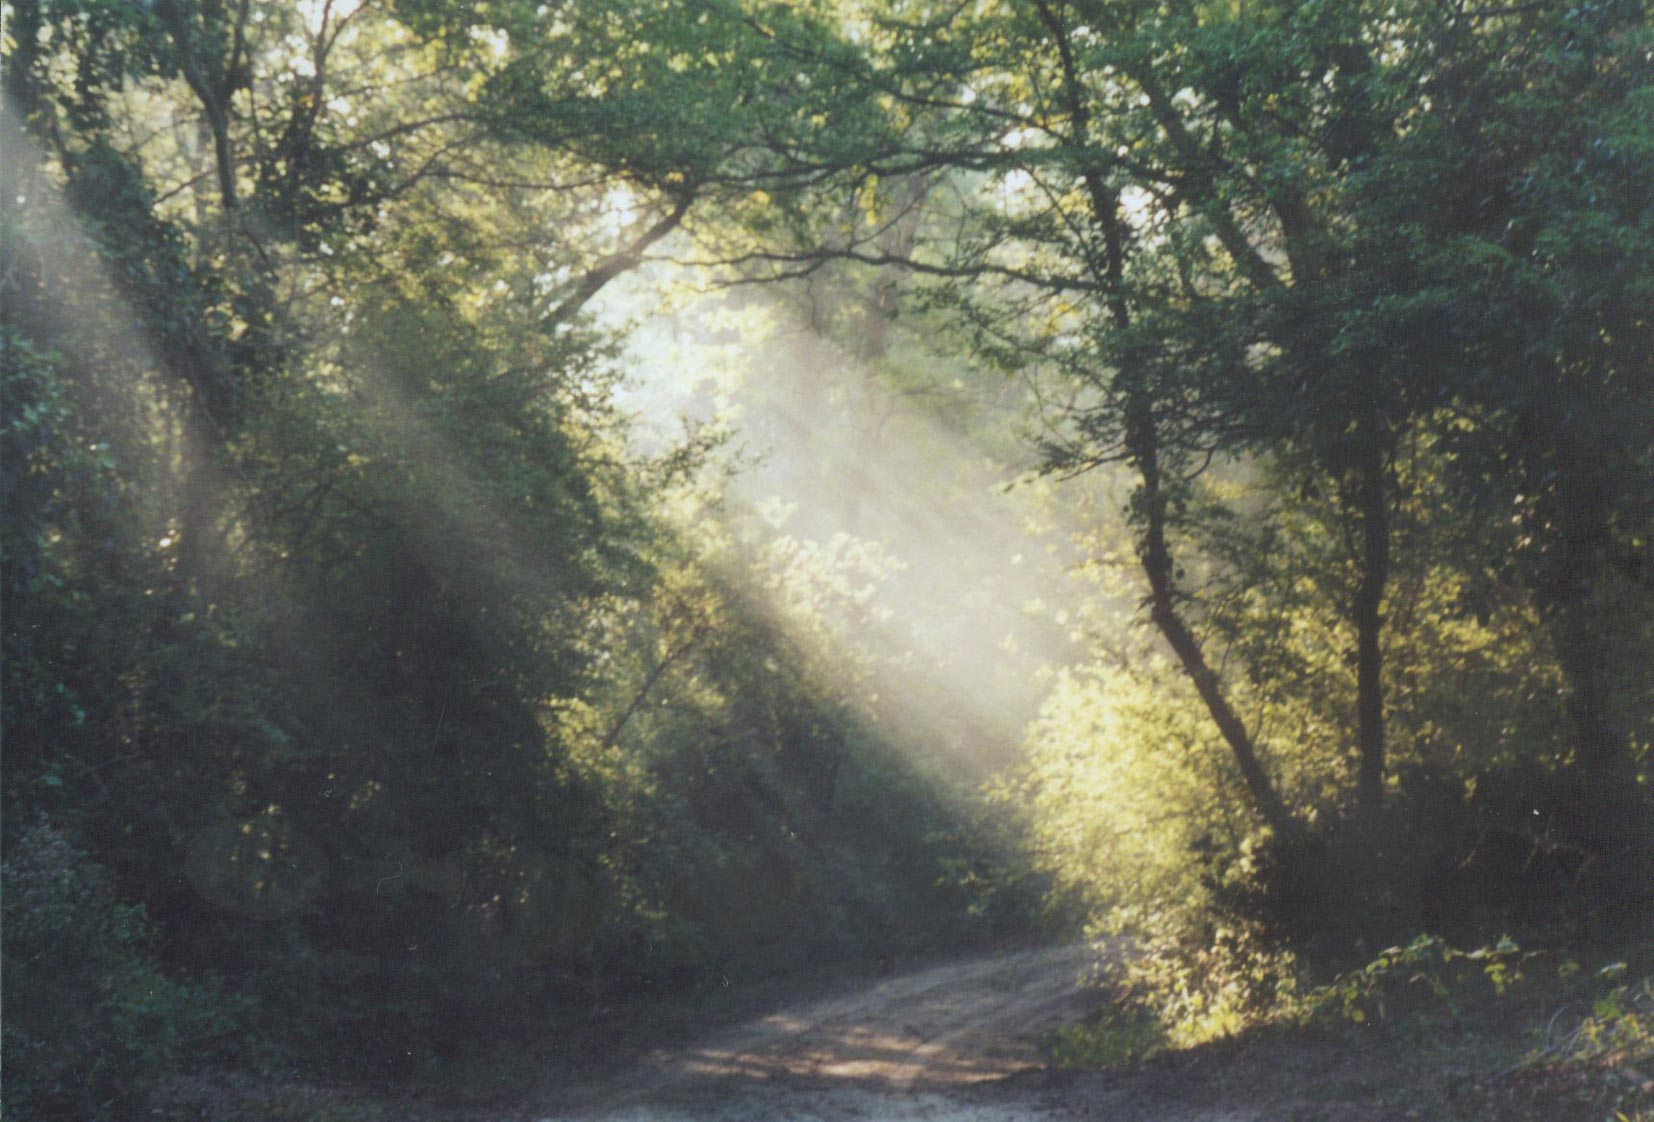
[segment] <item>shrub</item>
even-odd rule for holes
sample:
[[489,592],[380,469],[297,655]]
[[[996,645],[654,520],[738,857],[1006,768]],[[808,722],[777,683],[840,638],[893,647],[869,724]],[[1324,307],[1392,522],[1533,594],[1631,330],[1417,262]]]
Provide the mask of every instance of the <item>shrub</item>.
[[228,1030],[231,1010],[210,985],[183,985],[164,976],[151,954],[151,934],[143,909],[119,903],[107,874],[44,818],[23,831],[0,865],[3,874],[6,1116],[21,1122],[38,1118],[112,1119],[130,1117],[158,1076],[167,1071],[187,1046]]

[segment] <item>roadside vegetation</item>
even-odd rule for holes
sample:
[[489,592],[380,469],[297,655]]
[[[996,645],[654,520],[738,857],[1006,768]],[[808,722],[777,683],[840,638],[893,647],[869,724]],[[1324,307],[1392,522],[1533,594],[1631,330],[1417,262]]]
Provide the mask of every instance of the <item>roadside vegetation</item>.
[[1103,1006],[1091,1019],[1059,1030],[1050,1042],[1054,1062],[1070,1069],[1139,1075],[1179,1056],[1187,1062],[1190,1080],[1226,1087],[1231,1105],[1284,1111],[1289,1117],[1338,1118],[1372,1109],[1388,1117],[1539,1122],[1641,1121],[1654,1115],[1654,1082],[1646,1072],[1654,1058],[1654,1022],[1646,944],[1635,947],[1637,966],[1620,959],[1588,967],[1561,951],[1525,951],[1508,939],[1474,951],[1459,951],[1428,935],[1382,953],[1370,963],[1262,1008],[1245,1028],[1214,1036],[1193,1023],[1167,1022],[1163,1007],[1138,996]]

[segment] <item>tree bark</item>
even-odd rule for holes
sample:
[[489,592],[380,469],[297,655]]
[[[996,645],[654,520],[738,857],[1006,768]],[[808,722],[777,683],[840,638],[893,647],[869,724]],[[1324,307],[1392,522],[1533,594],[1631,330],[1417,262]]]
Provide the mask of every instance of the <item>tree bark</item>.
[[1608,711],[1608,673],[1610,661],[1605,627],[1597,600],[1607,567],[1604,555],[1612,539],[1611,484],[1574,445],[1572,434],[1557,430],[1550,434],[1554,449],[1555,488],[1552,495],[1551,556],[1540,599],[1569,692],[1567,708],[1575,742],[1575,767],[1583,779],[1604,785],[1629,774],[1626,736],[1614,726]]
[[1151,619],[1172,650],[1229,747],[1258,813],[1281,836],[1297,833],[1301,827],[1280,796],[1259,757],[1250,731],[1230,704],[1216,672],[1211,669],[1200,644],[1179,611],[1174,567],[1166,536],[1166,499],[1162,490],[1157,431],[1151,412],[1140,402],[1129,407],[1128,436],[1130,454],[1141,475],[1143,531],[1138,544],[1139,558],[1150,587]]
[[[1159,427],[1148,391],[1131,370],[1120,370],[1116,377],[1124,387],[1124,433],[1127,456],[1140,475],[1142,533],[1138,542],[1138,558],[1150,587],[1150,617],[1192,683],[1232,754],[1256,810],[1278,836],[1298,835],[1304,828],[1284,802],[1261,760],[1252,734],[1228,700],[1219,677],[1207,662],[1202,646],[1180,611],[1175,569],[1167,538],[1167,501],[1164,493]],[[1120,212],[1118,196],[1108,188],[1104,168],[1088,162],[1081,175],[1103,243],[1101,259],[1092,263],[1092,271],[1098,274],[1110,318],[1117,329],[1128,332],[1133,322],[1125,275],[1129,233]],[[1061,66],[1072,131],[1067,142],[1083,153],[1089,148],[1089,108],[1082,93],[1067,27],[1047,0],[1035,0],[1039,16],[1053,38]],[[1259,284],[1271,283],[1273,273],[1259,279]]]
[[163,0],[156,6],[176,47],[179,69],[201,106],[213,142],[215,166],[222,207],[227,213],[235,211],[239,203],[235,170],[235,154],[229,131],[227,104],[229,92],[223,79],[214,81],[204,72],[194,50],[190,25],[176,0]]
[[624,249],[601,260],[582,276],[572,289],[549,314],[550,323],[563,323],[579,313],[592,298],[613,280],[641,265],[645,251],[681,225],[696,198],[692,191],[686,191],[673,200],[673,208],[661,217]]
[[1358,759],[1357,810],[1369,820],[1382,808],[1385,768],[1385,700],[1383,680],[1383,606],[1390,565],[1390,531],[1383,448],[1375,434],[1366,434],[1358,451],[1355,497],[1362,528],[1361,576],[1353,601],[1353,615],[1357,633],[1357,741]]

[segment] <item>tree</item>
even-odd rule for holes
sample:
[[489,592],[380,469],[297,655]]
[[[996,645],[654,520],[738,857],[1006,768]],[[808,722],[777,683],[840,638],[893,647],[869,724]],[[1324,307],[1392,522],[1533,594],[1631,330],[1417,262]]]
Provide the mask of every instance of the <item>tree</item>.
[[[155,1057],[277,1055],[325,1069],[406,1066],[594,1015],[598,999],[660,983],[686,988],[737,954],[754,971],[896,938],[894,916],[919,896],[936,905],[899,934],[915,942],[956,926],[964,904],[933,888],[944,860],[965,860],[955,805],[931,796],[848,701],[805,673],[805,656],[738,587],[708,578],[667,512],[705,461],[711,439],[689,436],[647,457],[629,448],[614,337],[591,326],[583,309],[701,203],[752,211],[769,173],[728,144],[700,171],[681,135],[634,133],[655,150],[620,159],[603,112],[682,113],[684,128],[716,125],[715,101],[674,71],[667,46],[628,48],[612,7],[534,43],[527,6],[500,10],[507,26],[368,6],[247,3],[136,6],[19,4],[8,10],[7,115],[0,168],[0,353],[6,389],[4,572],[7,895],[27,874],[33,823],[85,856],[96,916],[147,914],[97,967],[204,996],[203,976],[222,971],[243,1000],[213,1003],[199,1045]],[[611,106],[592,101],[584,60],[611,51],[642,81]],[[783,53],[760,44],[729,77],[757,105],[766,83],[785,81]],[[763,940],[705,901],[770,892]],[[658,27],[715,51],[751,44],[657,11]],[[88,1025],[132,1024],[113,979],[89,998]],[[799,128],[826,102],[802,89],[763,103]],[[69,976],[29,981],[67,1004]],[[618,211],[657,209],[634,228]]]
[[[1570,387],[1619,415],[1637,415],[1647,379],[1620,366],[1620,339],[1639,336],[1645,317],[1612,293],[1641,291],[1628,262],[1646,220],[1618,187],[1637,150],[1627,114],[1642,95],[1635,4],[1563,12],[1443,11],[1431,6],[1176,6],[1088,2],[979,6],[966,19],[946,6],[875,10],[865,55],[848,70],[910,128],[897,145],[870,134],[856,167],[954,176],[956,212],[927,226],[915,252],[892,256],[853,229],[794,251],[756,254],[786,272],[828,257],[901,265],[949,286],[937,299],[959,306],[985,352],[1063,372],[1093,388],[1071,411],[1073,441],[1051,450],[1056,471],[1123,459],[1141,479],[1134,507],[1152,618],[1223,733],[1260,815],[1282,833],[1292,818],[1188,619],[1202,610],[1180,579],[1172,542],[1184,493],[1211,458],[1294,462],[1306,490],[1330,489],[1355,528],[1352,587],[1329,605],[1354,627],[1352,710],[1357,803],[1370,820],[1383,798],[1386,771],[1385,608],[1392,562],[1396,450],[1418,430],[1449,435],[1466,410],[1496,433],[1516,369],[1554,370],[1565,338],[1584,377]],[[1515,306],[1476,277],[1520,229],[1544,257],[1535,270],[1553,273],[1562,229],[1584,237],[1575,194],[1540,215],[1541,168],[1560,168],[1594,141],[1606,152],[1595,222],[1616,212],[1623,236],[1593,242],[1606,276],[1585,313],[1521,317],[1546,340],[1528,339],[1526,361],[1490,343]],[[1612,522],[1601,503],[1570,502],[1572,530],[1546,520],[1563,570],[1582,576]],[[1596,711],[1602,652],[1569,654],[1579,714]],[[1520,125],[1538,101],[1554,114],[1588,101],[1597,111],[1574,127],[1535,131]],[[1541,597],[1572,606],[1573,636],[1587,597],[1562,591]],[[1644,444],[1629,433],[1612,442],[1639,462]],[[1533,446],[1538,400],[1523,429]]]

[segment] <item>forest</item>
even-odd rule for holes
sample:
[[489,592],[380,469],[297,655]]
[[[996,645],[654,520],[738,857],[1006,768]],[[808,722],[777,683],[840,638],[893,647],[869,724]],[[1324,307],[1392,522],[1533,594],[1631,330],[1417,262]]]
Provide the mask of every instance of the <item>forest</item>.
[[1113,974],[1174,1044],[1236,1034],[1309,985],[1426,934],[1467,950],[1505,938],[1574,955],[1654,940],[1654,22],[1638,0],[5,0],[0,138],[0,576],[5,1110],[14,1119],[131,1119],[175,1073],[228,1070],[342,1081],[447,1080],[486,1061],[597,1039],[616,1015],[791,974],[1067,938],[1127,948]]

